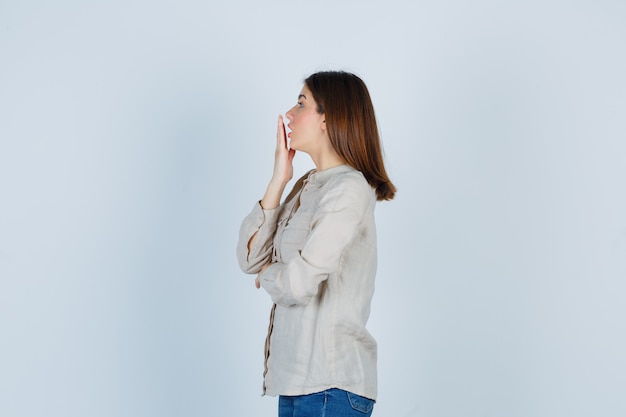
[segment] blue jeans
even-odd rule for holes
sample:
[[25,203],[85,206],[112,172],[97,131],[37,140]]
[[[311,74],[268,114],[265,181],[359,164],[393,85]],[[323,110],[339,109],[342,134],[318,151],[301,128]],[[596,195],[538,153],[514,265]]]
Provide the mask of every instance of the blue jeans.
[[340,389],[334,388],[328,390],[312,394],[297,396],[279,396],[279,417],[367,417],[371,416],[375,401]]

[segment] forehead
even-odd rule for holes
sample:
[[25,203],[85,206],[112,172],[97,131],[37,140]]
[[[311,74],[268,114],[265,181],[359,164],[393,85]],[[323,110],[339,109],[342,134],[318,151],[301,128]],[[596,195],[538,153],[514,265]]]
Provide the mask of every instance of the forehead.
[[311,92],[307,86],[305,85],[304,85],[301,90],[299,94],[299,98],[301,99],[302,98],[306,99],[308,101],[315,101]]

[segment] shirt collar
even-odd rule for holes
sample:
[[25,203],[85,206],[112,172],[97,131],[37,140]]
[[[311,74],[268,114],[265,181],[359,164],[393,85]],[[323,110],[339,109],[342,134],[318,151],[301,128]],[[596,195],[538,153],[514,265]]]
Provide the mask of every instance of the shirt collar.
[[320,171],[312,170],[309,175],[307,179],[308,183],[321,187],[330,179],[334,176],[341,173],[353,171],[356,169],[349,165],[343,164],[330,168]]

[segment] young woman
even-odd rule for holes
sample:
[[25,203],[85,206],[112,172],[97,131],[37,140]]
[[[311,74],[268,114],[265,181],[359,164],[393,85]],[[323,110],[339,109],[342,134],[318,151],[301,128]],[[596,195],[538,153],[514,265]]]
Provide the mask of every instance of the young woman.
[[[376,358],[378,345],[366,329],[374,287],[376,268],[376,236],[374,214],[376,201],[393,199],[396,190],[385,171],[375,114],[367,88],[358,76],[344,72],[319,72],[306,79],[295,106],[286,113],[290,133],[286,134],[283,118],[279,117],[273,174],[262,200],[256,203],[241,225],[237,251],[239,263],[244,273],[257,274],[255,286],[265,288],[273,302],[265,351],[264,395],[279,396],[279,417],[370,416],[377,394]],[[284,201],[280,203],[284,189],[293,176],[292,162],[296,151],[309,154],[316,168],[300,178]]]

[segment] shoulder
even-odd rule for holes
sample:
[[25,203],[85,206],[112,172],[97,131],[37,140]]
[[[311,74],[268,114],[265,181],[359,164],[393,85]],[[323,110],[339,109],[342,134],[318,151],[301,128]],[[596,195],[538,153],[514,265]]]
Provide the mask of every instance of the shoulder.
[[367,181],[362,173],[354,168],[351,168],[337,173],[330,178],[325,185],[325,193],[328,198],[334,200],[335,204],[342,206],[352,206],[366,208],[376,201],[375,191]]
[[362,173],[354,168],[349,169],[338,173],[328,180],[328,184],[329,188],[334,188],[351,189],[365,193],[372,189]]

